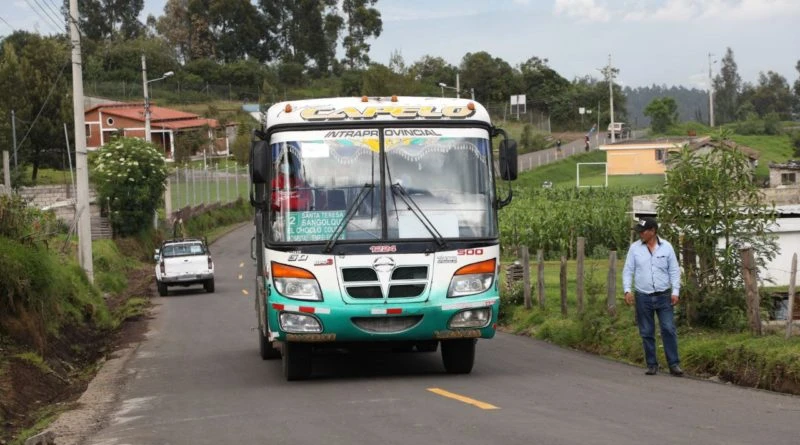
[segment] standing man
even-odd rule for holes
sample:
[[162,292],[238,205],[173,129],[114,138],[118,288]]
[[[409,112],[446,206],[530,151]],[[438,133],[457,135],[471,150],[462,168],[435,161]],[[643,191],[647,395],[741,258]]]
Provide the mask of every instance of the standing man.
[[561,148],[561,140],[557,138],[556,145],[557,150],[556,154],[556,158],[560,158],[561,156],[562,151]]
[[[656,348],[654,314],[657,314],[666,358],[670,374],[679,377],[683,375],[678,354],[677,332],[675,327],[673,306],[679,303],[680,277],[679,265],[673,248],[670,243],[657,235],[658,225],[656,219],[644,217],[640,219],[633,229],[640,235],[640,240],[632,243],[628,251],[623,271],[623,285],[625,302],[629,305],[635,303],[637,322],[643,345],[648,375],[655,375],[658,371]],[[632,285],[635,277],[635,281],[633,294]]]

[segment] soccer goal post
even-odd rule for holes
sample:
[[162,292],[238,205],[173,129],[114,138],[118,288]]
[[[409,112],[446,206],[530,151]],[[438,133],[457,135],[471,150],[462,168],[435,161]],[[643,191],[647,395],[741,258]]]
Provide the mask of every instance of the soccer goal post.
[[[580,188],[583,187],[608,187],[608,175],[607,162],[590,162],[586,163],[576,163],[576,186]],[[584,167],[585,178],[582,182],[581,178],[581,168]]]

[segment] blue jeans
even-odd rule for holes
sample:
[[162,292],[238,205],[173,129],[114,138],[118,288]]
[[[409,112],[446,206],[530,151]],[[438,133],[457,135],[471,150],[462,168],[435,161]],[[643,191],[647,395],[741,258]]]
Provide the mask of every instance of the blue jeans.
[[674,321],[674,314],[670,291],[653,295],[637,292],[635,294],[637,320],[639,331],[642,340],[647,366],[658,366],[656,351],[655,330],[654,314],[657,314],[659,322],[666,360],[669,366],[679,365],[680,361],[678,354],[677,333]]

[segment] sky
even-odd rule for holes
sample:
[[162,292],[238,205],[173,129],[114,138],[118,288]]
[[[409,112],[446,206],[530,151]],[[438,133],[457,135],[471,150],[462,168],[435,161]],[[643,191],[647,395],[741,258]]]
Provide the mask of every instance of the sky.
[[[625,86],[676,85],[706,89],[709,84],[709,60],[714,76],[719,72],[720,61],[729,46],[733,50],[739,73],[744,82],[757,83],[760,72],[774,71],[783,75],[791,85],[800,75],[794,67],[800,58],[800,0],[379,0],[376,5],[382,15],[383,31],[377,39],[370,40],[372,61],[388,64],[391,54],[398,52],[408,66],[426,55],[437,57],[457,66],[465,54],[485,51],[515,67],[534,56],[549,60],[549,66],[569,80],[584,76],[601,77],[599,69],[610,63],[620,70],[616,82]],[[8,35],[14,29],[36,30],[44,34],[51,34],[56,26],[43,13],[55,10],[62,0],[3,0],[11,4],[0,10],[0,35]],[[142,21],[149,15],[163,15],[165,0],[145,0]]]

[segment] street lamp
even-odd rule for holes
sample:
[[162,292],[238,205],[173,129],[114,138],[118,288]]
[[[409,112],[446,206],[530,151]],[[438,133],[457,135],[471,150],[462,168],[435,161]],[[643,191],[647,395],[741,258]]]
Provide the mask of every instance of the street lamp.
[[153,82],[163,80],[174,75],[173,71],[165,72],[161,77],[150,80],[147,79],[146,61],[144,55],[142,55],[142,64],[143,86],[144,100],[145,122],[145,139],[147,142],[151,142],[151,124],[150,99],[148,89],[148,85]]
[[[450,86],[442,82],[439,82],[438,85],[441,89],[442,95],[443,98],[444,96],[444,90],[445,88],[450,89],[456,91],[456,94],[457,98],[460,98],[460,92],[459,88]],[[474,88],[470,88],[471,99],[475,101],[474,92]]]

